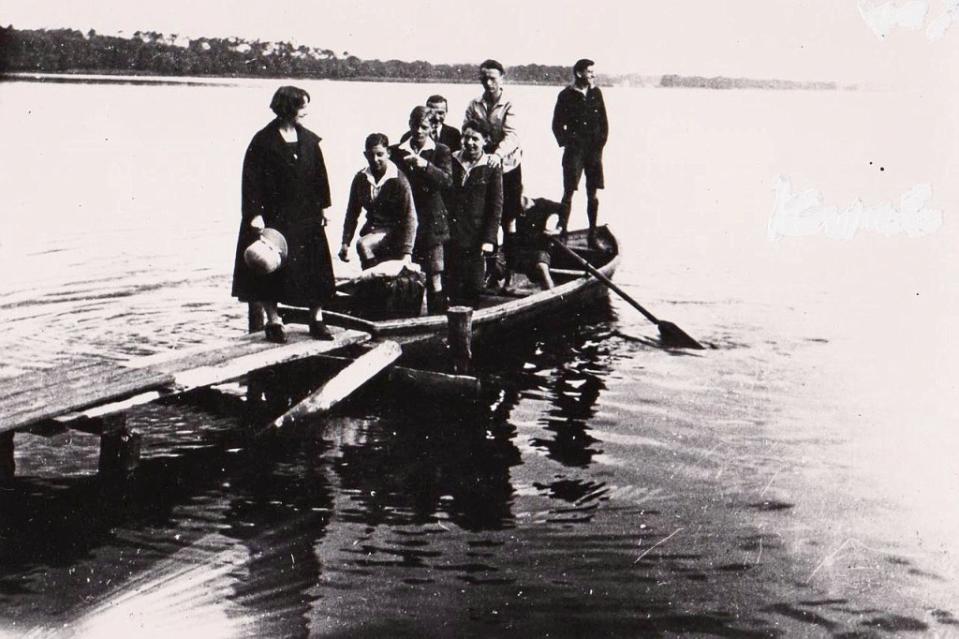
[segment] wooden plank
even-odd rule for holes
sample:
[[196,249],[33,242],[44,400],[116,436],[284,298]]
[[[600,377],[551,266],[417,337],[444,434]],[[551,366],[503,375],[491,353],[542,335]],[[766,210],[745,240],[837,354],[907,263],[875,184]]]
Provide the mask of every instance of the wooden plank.
[[[227,356],[233,356],[247,349],[252,353],[223,361],[222,352],[207,352],[208,348],[191,349],[178,358],[171,358],[166,354],[144,358],[150,367],[173,371],[171,387],[161,391],[143,393],[125,400],[59,416],[54,421],[61,424],[77,421],[81,422],[101,418],[121,412],[138,405],[149,403],[163,396],[171,396],[207,386],[227,382],[257,370],[322,354],[348,346],[362,343],[371,339],[369,334],[354,331],[332,328],[336,339],[331,341],[313,339],[303,327],[287,327],[290,342],[283,345],[265,342],[261,336],[254,341],[247,336],[240,338],[240,347],[233,342],[227,350]],[[176,372],[178,363],[184,366],[201,362],[215,362],[210,365],[205,365]],[[131,365],[142,365],[143,361],[133,361]]]
[[[43,375],[43,384],[31,379],[26,385],[32,390],[29,394],[9,394],[5,399],[0,392],[0,432],[17,429],[54,419],[60,425],[78,421],[87,422],[122,412],[134,406],[152,402],[160,397],[178,394],[200,387],[224,382],[241,377],[252,371],[325,353],[370,340],[368,333],[333,328],[335,339],[330,341],[312,339],[305,327],[288,327],[288,344],[277,344],[265,341],[262,335],[245,335],[234,340],[140,358],[122,364],[114,362],[79,366],[84,373],[76,375],[66,370],[63,375],[49,374]],[[50,433],[56,431],[51,424],[43,423],[38,426],[43,433],[51,425]]]
[[394,341],[383,341],[374,348],[360,356],[324,384],[316,391],[272,422],[264,431],[288,426],[297,420],[307,416],[321,414],[329,411],[334,406],[346,398],[384,369],[398,359],[402,353],[401,347]]
[[390,369],[390,382],[401,385],[404,389],[442,398],[456,397],[466,399],[474,399],[479,397],[481,392],[481,383],[479,379],[470,375],[457,375],[425,370],[395,366]]
[[90,359],[84,359],[47,369],[27,372],[12,378],[6,378],[0,381],[0,405],[9,402],[21,401],[23,397],[30,397],[52,386],[68,383],[74,383],[92,376],[96,376],[120,369],[120,364],[112,360]]
[[[243,376],[250,372],[277,365],[318,355],[349,346],[364,342],[370,339],[369,334],[355,331],[341,330],[335,332],[336,339],[329,341],[312,339],[307,331],[301,327],[294,329],[287,327],[290,343],[279,345],[271,343],[271,348],[264,350],[255,344],[254,352],[244,355],[238,355],[238,351],[234,351],[229,359],[222,359],[216,362],[173,372],[174,383],[180,393],[187,390],[226,382]],[[192,359],[182,365],[195,364],[196,360]]]
[[[459,375],[424,369],[406,367],[393,364],[389,368],[389,381],[400,385],[405,390],[414,390],[427,394],[438,394],[444,397],[474,398],[479,397],[482,389],[482,383],[480,379],[471,375]],[[353,361],[353,358],[334,355],[321,355],[318,359],[334,362],[347,363]]]
[[228,341],[222,341],[180,351],[174,351],[131,360],[124,365],[134,368],[148,368],[173,374],[182,371],[220,365],[234,359],[260,353],[289,350],[296,352],[304,350],[305,354],[298,357],[307,357],[314,353],[323,353],[367,340],[370,337],[362,332],[332,328],[335,340],[316,340],[309,336],[307,327],[298,325],[286,325],[288,341],[285,345],[266,341],[262,333],[238,336]]
[[[138,394],[126,399],[101,405],[81,411],[73,411],[39,423],[28,428],[29,432],[44,436],[51,436],[59,433],[69,427],[75,429],[96,434],[102,430],[98,424],[88,424],[126,411],[134,407],[150,403],[160,398],[181,392],[172,386],[158,391],[150,391]],[[80,422],[86,423],[80,426]]]
[[0,432],[11,431],[71,411],[84,409],[105,402],[109,402],[151,389],[167,386],[173,383],[174,377],[165,372],[148,369],[139,370],[127,368],[115,362],[99,362],[94,365],[84,365],[76,368],[59,371],[44,371],[38,374],[18,377],[3,385],[5,392],[0,393]]
[[570,276],[579,277],[589,277],[588,274],[581,269],[577,270],[575,269],[553,268],[551,267],[549,270],[552,275]]

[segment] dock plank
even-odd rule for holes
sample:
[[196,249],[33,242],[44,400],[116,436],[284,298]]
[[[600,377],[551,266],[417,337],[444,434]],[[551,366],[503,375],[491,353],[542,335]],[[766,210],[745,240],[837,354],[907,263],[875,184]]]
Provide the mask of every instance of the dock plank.
[[325,341],[312,339],[304,327],[288,326],[288,343],[277,344],[264,341],[262,334],[247,335],[181,351],[172,351],[122,362],[82,362],[67,368],[40,372],[0,381],[0,433],[21,429],[30,425],[54,419],[59,422],[100,417],[125,410],[131,406],[201,387],[233,380],[253,371],[326,353],[369,340],[371,336],[365,332],[333,328],[335,340]]
[[68,411],[77,410],[122,398],[142,391],[171,385],[175,378],[168,373],[151,369],[130,369],[116,362],[98,362],[91,366],[84,366],[81,373],[71,369],[62,369],[39,372],[17,377],[0,384],[0,432],[11,431],[29,424],[51,418]]
[[206,352],[197,352],[180,359],[151,363],[148,368],[155,371],[172,374],[174,383],[180,391],[226,382],[242,376],[252,371],[318,355],[368,341],[371,337],[368,333],[344,329],[333,330],[335,339],[328,341],[312,339],[304,327],[287,327],[288,343],[282,345],[265,342],[261,336],[244,336],[226,347]]

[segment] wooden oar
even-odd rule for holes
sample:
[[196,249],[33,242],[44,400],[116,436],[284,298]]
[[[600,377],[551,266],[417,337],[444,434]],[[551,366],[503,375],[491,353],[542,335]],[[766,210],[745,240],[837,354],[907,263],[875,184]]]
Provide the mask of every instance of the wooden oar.
[[321,414],[327,412],[400,357],[402,349],[398,343],[391,341],[383,341],[374,348],[358,357],[318,389],[268,425],[262,432],[281,428],[309,415]]
[[686,333],[674,323],[658,319],[651,313],[644,308],[635,300],[594,267],[586,260],[556,238],[557,237],[549,237],[553,244],[561,249],[583,267],[593,276],[637,309],[651,322],[658,326],[663,343],[669,346],[683,348],[700,349],[704,348],[699,342]]

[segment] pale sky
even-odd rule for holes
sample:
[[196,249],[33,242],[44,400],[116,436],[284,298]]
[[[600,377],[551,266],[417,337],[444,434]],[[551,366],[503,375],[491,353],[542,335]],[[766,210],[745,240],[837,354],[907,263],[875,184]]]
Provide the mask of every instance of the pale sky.
[[[401,2],[373,2],[369,0],[288,0],[284,1],[166,0],[139,2],[128,0],[0,0],[0,23],[21,28],[67,27],[109,33],[149,30],[192,36],[239,36],[247,39],[284,40],[370,58],[476,63],[487,57],[499,58],[506,66],[529,63],[570,65],[580,56],[595,59],[598,72],[656,74],[717,75],[872,83],[886,79],[931,79],[959,72],[959,0],[637,0],[630,2],[567,0],[405,0]],[[889,32],[881,39],[863,14],[867,10],[884,20]],[[935,21],[950,27],[936,40],[927,31]]]

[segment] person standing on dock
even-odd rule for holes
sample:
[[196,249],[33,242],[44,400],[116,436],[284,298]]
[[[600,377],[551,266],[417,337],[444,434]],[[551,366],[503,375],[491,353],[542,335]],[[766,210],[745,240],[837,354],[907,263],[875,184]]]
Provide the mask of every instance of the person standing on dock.
[[503,175],[500,163],[491,161],[484,149],[488,147],[492,134],[487,122],[481,119],[464,122],[462,133],[463,149],[453,154],[452,175],[453,185],[448,194],[450,237],[447,247],[447,277],[451,303],[476,306],[483,288],[486,258],[494,254],[497,231],[501,222],[503,206]]
[[505,71],[501,63],[491,58],[481,63],[479,70],[479,78],[484,90],[484,94],[469,103],[465,113],[465,122],[472,120],[483,120],[489,125],[490,135],[486,151],[490,166],[502,168],[503,178],[502,216],[501,223],[504,234],[504,241],[511,222],[518,216],[522,208],[522,150],[517,129],[517,119],[516,110],[512,102],[505,97],[503,88]]
[[418,106],[412,110],[409,120],[409,129],[407,140],[390,148],[391,158],[407,178],[411,186],[418,222],[413,258],[423,269],[429,278],[429,287],[427,293],[427,307],[430,314],[445,312],[446,302],[442,283],[444,270],[444,244],[449,238],[447,211],[443,195],[452,185],[450,149],[443,143],[434,141],[432,136],[433,126],[431,111],[428,107]]
[[591,247],[595,246],[599,203],[596,190],[604,188],[604,177],[602,159],[603,150],[608,138],[608,120],[604,101],[601,90],[595,86],[594,61],[580,58],[573,67],[573,82],[559,93],[553,114],[552,129],[557,142],[564,150],[562,161],[564,192],[562,202],[564,209],[562,228],[565,234],[570,216],[572,199],[584,172],[586,176],[587,204],[587,213],[589,228],[588,242]]
[[[282,86],[274,94],[270,107],[277,117],[253,137],[245,153],[242,174],[242,220],[238,239],[232,288],[232,295],[242,301],[261,304],[267,316],[265,331],[268,341],[286,342],[284,326],[277,310],[277,303],[310,308],[310,334],[317,339],[333,339],[323,321],[322,308],[333,296],[335,289],[332,261],[325,233],[326,218],[324,210],[331,205],[329,184],[319,137],[302,125],[311,97],[305,90],[292,86]],[[244,252],[267,229],[273,229],[284,237],[289,249],[283,265],[268,274],[255,272],[244,260]]]
[[410,262],[418,225],[415,207],[409,182],[390,158],[388,137],[382,133],[371,133],[365,140],[364,153],[368,166],[357,173],[351,184],[339,256],[341,260],[348,261],[348,250],[356,229],[361,210],[366,210],[366,221],[360,232],[357,248],[362,268],[369,268],[384,260],[399,259]]

